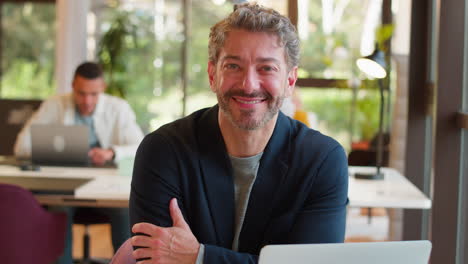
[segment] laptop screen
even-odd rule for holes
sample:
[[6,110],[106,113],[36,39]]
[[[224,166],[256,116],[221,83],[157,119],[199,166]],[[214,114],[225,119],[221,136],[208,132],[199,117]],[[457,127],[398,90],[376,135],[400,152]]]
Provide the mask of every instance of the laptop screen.
[[426,240],[419,241],[374,242],[354,243],[320,244],[271,245],[266,246],[260,251],[259,264],[285,264],[289,263],[302,264],[316,263],[325,264],[347,263],[352,264],[428,264],[431,248],[431,242]]
[[89,165],[88,150],[89,152],[88,129],[85,125],[77,125],[69,126],[54,124],[50,124],[46,125],[31,125],[31,158],[33,163],[41,165],[74,166],[78,166]]

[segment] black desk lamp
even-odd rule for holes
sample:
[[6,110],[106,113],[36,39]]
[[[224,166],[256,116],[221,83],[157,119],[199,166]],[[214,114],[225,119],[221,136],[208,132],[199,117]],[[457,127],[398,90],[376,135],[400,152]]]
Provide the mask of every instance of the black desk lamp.
[[381,171],[383,152],[383,121],[384,103],[385,105],[384,96],[384,90],[382,80],[387,75],[386,68],[385,56],[384,52],[380,50],[379,51],[378,46],[371,55],[358,59],[356,63],[359,69],[366,74],[371,77],[378,79],[378,83],[380,94],[379,124],[378,131],[377,146],[376,173],[356,173],[354,178],[361,179],[383,179],[384,175]]

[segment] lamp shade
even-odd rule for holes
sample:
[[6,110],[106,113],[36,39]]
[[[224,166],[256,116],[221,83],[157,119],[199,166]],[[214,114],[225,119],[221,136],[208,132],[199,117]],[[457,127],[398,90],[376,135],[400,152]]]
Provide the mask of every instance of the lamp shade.
[[375,49],[373,53],[371,55],[361,58],[359,58],[356,62],[357,65],[360,70],[371,77],[379,79],[385,78],[387,74],[386,71],[385,53],[378,49]]

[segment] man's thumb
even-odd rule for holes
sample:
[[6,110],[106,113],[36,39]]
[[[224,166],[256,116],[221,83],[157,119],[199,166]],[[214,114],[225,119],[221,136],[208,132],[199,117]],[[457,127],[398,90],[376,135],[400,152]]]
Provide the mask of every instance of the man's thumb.
[[170,202],[170,214],[173,222],[173,226],[175,227],[179,227],[188,230],[190,230],[190,228],[186,222],[180,209],[178,205],[177,200],[176,198],[172,198]]

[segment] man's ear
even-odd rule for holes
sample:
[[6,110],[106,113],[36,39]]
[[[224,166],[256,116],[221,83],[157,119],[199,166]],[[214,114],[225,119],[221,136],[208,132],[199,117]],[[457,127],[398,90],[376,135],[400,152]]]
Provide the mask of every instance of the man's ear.
[[105,92],[107,88],[107,84],[104,78],[105,77],[101,77],[102,87],[102,91],[100,91],[104,93]]
[[298,67],[296,66],[289,71],[287,81],[287,87],[285,95],[288,96],[292,96],[295,86],[295,84],[297,80],[297,71]]
[[71,83],[72,90],[74,90],[75,89],[76,77],[74,77]]
[[207,72],[208,74],[210,87],[213,92],[214,92],[214,81],[216,70],[216,65],[211,61],[209,61],[208,64]]
[[104,80],[103,87],[102,93],[103,91],[103,94],[106,90],[107,88],[107,84]]

